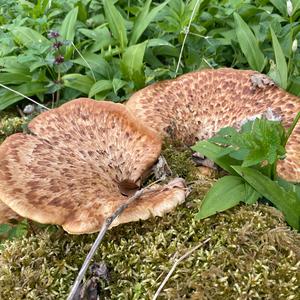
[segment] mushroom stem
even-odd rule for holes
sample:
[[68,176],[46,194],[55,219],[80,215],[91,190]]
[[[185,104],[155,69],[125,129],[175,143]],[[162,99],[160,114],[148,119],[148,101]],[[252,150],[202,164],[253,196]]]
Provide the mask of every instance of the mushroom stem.
[[74,283],[67,299],[68,300],[73,300],[79,286],[84,276],[93,257],[100,244],[104,237],[104,236],[112,223],[129,205],[142,196],[142,195],[145,191],[147,189],[152,185],[157,183],[161,180],[158,180],[154,182],[145,187],[140,190],[139,190],[122,205],[117,208],[111,216],[106,219],[106,220],[103,224],[99,233],[88,254],[80,270]]

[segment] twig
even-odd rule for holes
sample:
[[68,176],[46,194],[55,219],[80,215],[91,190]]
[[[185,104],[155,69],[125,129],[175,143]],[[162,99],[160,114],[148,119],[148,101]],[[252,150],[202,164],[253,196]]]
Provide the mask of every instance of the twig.
[[207,243],[212,238],[208,238],[200,244],[194,247],[178,259],[175,262],[165,278],[159,287],[154,296],[152,299],[152,300],[156,300],[158,297],[163,288],[169,279],[172,275],[176,268],[179,263],[190,255],[196,250],[200,247]]
[[78,49],[72,41],[71,43],[72,45],[76,51],[85,63],[90,70],[92,74],[92,76],[95,82],[97,81],[92,68],[90,64],[88,62],[83,56],[79,50]]
[[181,61],[183,53],[183,51],[187,37],[189,33],[191,24],[195,14],[196,10],[197,7],[200,1],[201,0],[197,0],[197,1],[194,6],[189,22],[188,26],[185,29],[185,34],[179,56],[177,65],[175,73],[177,75]]
[[51,110],[49,108],[39,103],[31,98],[30,98],[27,96],[19,92],[4,85],[0,83],[0,86],[10,91],[15,93],[16,94],[17,94],[30,101],[43,108],[47,110]]
[[145,191],[147,189],[152,185],[156,183],[161,180],[157,180],[144,188],[138,191],[131,197],[122,205],[116,209],[114,213],[109,217],[107,218],[105,222],[102,226],[100,231],[85,260],[79,272],[67,299],[68,300],[72,300],[75,295],[80,284],[92,259],[104,236],[107,231],[112,223],[129,205],[140,197]]

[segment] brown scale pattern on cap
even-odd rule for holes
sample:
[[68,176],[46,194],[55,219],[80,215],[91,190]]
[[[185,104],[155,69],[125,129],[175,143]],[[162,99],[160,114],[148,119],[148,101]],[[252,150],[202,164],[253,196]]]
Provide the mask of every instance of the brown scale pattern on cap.
[[[270,107],[275,114],[283,117],[283,124],[288,127],[300,109],[300,101],[298,97],[290,94],[274,85],[255,86],[251,77],[260,73],[253,71],[224,68],[216,70],[209,69],[182,75],[176,79],[159,82],[149,86],[135,93],[129,100],[126,105],[136,116],[140,120],[163,136],[169,136],[184,141],[187,145],[192,145],[198,140],[209,138],[224,126],[237,126],[240,122],[248,117],[264,112]],[[279,163],[278,170],[281,176],[291,181],[300,181],[300,127],[299,123],[287,145],[287,157],[284,161]]]
[[[22,216],[43,223],[61,224],[67,232],[74,233],[88,233],[97,231],[107,217],[128,198],[120,193],[119,188],[123,181],[133,189],[139,187],[142,176],[155,162],[160,154],[161,146],[161,141],[156,134],[139,123],[123,105],[109,102],[99,102],[88,99],[76,99],[56,109],[43,113],[30,122],[29,127],[32,134],[15,134],[7,138],[0,147],[0,199],[13,210]],[[138,219],[137,211],[149,211],[154,215],[160,215],[154,208],[161,207],[161,211],[165,210],[164,203],[174,196],[173,207],[179,202],[177,195],[184,188],[176,186],[162,191],[155,196],[145,196],[137,204],[133,203],[130,209],[122,215],[122,223]]]

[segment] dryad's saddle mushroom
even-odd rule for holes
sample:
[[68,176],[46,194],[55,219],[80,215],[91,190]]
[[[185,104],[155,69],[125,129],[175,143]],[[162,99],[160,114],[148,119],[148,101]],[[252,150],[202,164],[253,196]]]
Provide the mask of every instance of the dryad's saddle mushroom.
[[[239,126],[241,122],[251,116],[264,113],[271,108],[275,115],[282,118],[283,124],[287,127],[291,124],[293,119],[300,110],[300,99],[279,88],[266,76],[252,70],[237,70],[224,68],[216,70],[204,70],[183,75],[176,79],[159,82],[149,86],[135,93],[129,100],[126,105],[133,112],[137,118],[163,136],[170,136],[183,141],[190,146],[198,140],[209,138],[224,126]],[[297,125],[287,145],[287,158],[279,163],[278,170],[281,176],[292,181],[300,181],[300,124]]]
[[[42,223],[52,223],[62,225],[66,231],[73,233],[85,233],[98,231],[104,221],[118,207],[141,185],[143,179],[160,154],[162,137],[169,135],[190,145],[198,140],[210,137],[221,128],[228,125],[239,126],[243,120],[254,115],[263,113],[271,108],[275,115],[281,117],[285,126],[289,126],[300,108],[300,99],[279,88],[266,76],[253,71],[226,69],[205,70],[184,75],[176,79],[157,83],[136,92],[125,105],[82,99],[74,100],[56,109],[43,113],[30,122],[29,127],[31,134],[15,134],[6,139],[0,147],[0,202],[0,222],[18,214]],[[185,199],[185,188],[182,180],[175,180],[164,186],[150,188],[120,216],[114,221],[113,225],[143,219],[169,211]],[[300,125],[297,125],[287,147],[287,159],[279,165],[279,172],[284,178],[294,181],[300,181]]]
[[[77,99],[58,108],[41,114],[29,123],[30,134],[17,133],[7,138],[0,147],[0,198],[2,202],[23,217],[29,218],[42,223],[61,224],[66,231],[73,233],[88,233],[98,231],[105,220],[128,198],[125,194],[140,187],[144,175],[155,162],[160,154],[161,146],[161,140],[155,133],[141,124],[123,105],[110,102],[99,102],[87,99]],[[149,218],[151,215],[160,216],[185,200],[185,190],[183,181],[176,180],[163,187],[150,188],[120,216],[115,221],[112,225]],[[7,209],[2,219],[7,218],[11,210]]]

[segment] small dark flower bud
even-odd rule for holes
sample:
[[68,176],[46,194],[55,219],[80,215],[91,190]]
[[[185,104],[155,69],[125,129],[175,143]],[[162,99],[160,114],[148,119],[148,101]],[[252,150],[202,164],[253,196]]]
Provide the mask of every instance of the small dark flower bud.
[[56,31],[51,31],[53,30],[49,31],[48,35],[48,39],[49,37],[50,39],[53,38],[57,38],[61,35]]
[[59,54],[56,58],[55,56],[54,64],[60,64],[64,62],[64,56],[60,55]]
[[63,47],[63,43],[60,41],[56,41],[58,42],[53,43],[53,48],[55,49],[59,49],[62,45]]

